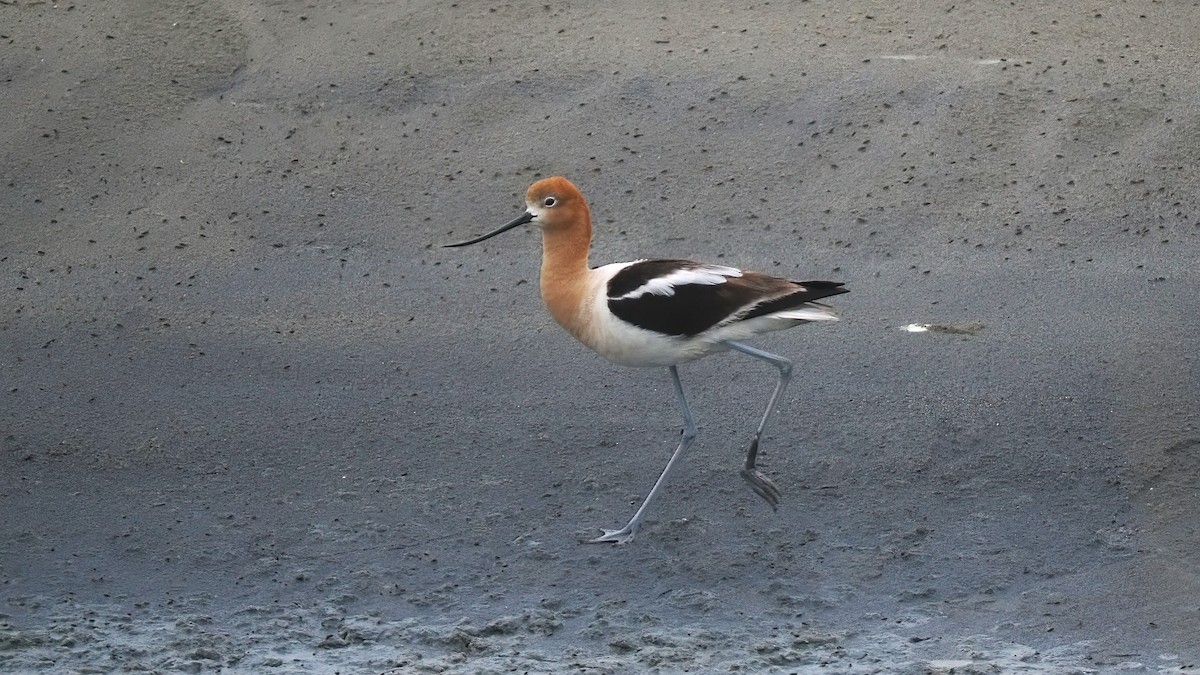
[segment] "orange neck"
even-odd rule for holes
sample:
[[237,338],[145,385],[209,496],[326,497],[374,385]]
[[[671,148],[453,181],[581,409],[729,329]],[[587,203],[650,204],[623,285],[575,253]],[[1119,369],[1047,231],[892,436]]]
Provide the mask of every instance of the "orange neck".
[[592,232],[589,211],[584,203],[581,213],[575,213],[569,226],[548,229],[543,231],[543,256],[540,280],[541,295],[553,318],[571,333],[577,335],[582,328],[589,270],[589,252]]

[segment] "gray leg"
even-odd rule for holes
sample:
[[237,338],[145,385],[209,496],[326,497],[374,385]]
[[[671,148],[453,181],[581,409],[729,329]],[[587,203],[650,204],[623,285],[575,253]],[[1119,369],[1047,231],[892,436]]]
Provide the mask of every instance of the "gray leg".
[[753,490],[766,501],[773,509],[777,509],[781,496],[779,489],[774,483],[755,468],[760,439],[766,424],[790,380],[792,369],[792,362],[785,358],[735,341],[727,341],[725,344],[738,351],[775,365],[780,371],[779,379],[763,416],[750,444],[747,454],[745,466],[740,473]]
[[680,442],[663,471],[647,496],[627,525],[618,530],[604,530],[601,536],[588,541],[588,543],[609,543],[624,544],[632,541],[652,500],[656,497],[678,460],[692,443],[698,432],[683,390],[676,366],[669,367],[678,401],[684,418],[684,424]]

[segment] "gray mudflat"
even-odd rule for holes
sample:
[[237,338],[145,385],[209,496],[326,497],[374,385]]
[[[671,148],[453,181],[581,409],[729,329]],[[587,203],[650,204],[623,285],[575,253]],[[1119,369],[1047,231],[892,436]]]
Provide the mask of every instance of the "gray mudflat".
[[[1200,343],[1200,118],[1195,85],[1200,9],[1183,2],[882,4],[862,1],[661,6],[654,3],[48,2],[3,0],[0,14],[0,540],[0,670],[8,672],[819,672],[1190,672],[1200,666],[1198,347]],[[701,437],[633,545],[607,548],[577,542],[624,523],[673,450],[679,425],[667,371],[617,368],[586,351],[549,320],[537,295],[539,236],[530,227],[461,251],[437,247],[499,226],[520,212],[528,183],[558,173],[581,185],[596,216],[595,264],[645,257],[687,257],[799,278],[846,281],[839,324],[786,331],[755,343],[797,361],[797,376],[765,438],[760,466],[784,491],[775,514],[738,479],[742,453],[773,384],[771,368],[735,354],[682,367]]]

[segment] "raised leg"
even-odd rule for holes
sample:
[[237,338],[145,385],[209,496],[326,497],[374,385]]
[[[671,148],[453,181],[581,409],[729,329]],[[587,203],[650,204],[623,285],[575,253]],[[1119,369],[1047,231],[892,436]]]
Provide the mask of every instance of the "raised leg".
[[745,465],[740,474],[755,492],[766,501],[773,509],[777,509],[781,494],[776,484],[756,469],[756,461],[760,439],[766,425],[790,379],[792,370],[792,362],[785,358],[735,341],[727,341],[725,344],[738,351],[767,362],[777,367],[780,373],[778,382],[771,396],[767,407],[748,449]]
[[676,366],[669,367],[678,401],[684,418],[684,425],[679,444],[652,488],[632,518],[623,528],[616,530],[604,530],[601,536],[588,541],[588,543],[609,543],[624,544],[632,541],[650,504],[659,492],[678,460],[692,443],[698,432],[683,390]]

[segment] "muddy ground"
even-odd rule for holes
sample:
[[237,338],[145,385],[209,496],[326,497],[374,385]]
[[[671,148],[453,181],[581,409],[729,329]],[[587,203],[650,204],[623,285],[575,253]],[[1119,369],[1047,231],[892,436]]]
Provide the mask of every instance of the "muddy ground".
[[[61,3],[0,1],[0,513],[0,670],[8,672],[899,672],[1191,672],[1200,666],[1198,350],[1200,273],[1200,109],[1194,81],[1200,8],[1188,3],[637,3],[157,2]],[[736,469],[773,382],[768,366],[731,354],[681,369],[702,431],[635,543],[617,548],[578,543],[627,520],[672,451],[680,423],[666,371],[614,367],[575,343],[546,316],[536,292],[539,238],[531,228],[461,251],[437,246],[487,231],[518,214],[529,182],[556,173],[572,178],[590,198],[598,229],[592,262],[683,256],[800,278],[844,281],[853,292],[835,299],[844,321],[772,335],[756,343],[797,360],[797,376],[764,440],[763,468],[785,492],[777,514],[742,485]],[[904,332],[914,322],[952,330]]]

